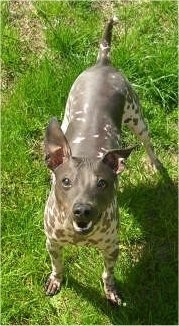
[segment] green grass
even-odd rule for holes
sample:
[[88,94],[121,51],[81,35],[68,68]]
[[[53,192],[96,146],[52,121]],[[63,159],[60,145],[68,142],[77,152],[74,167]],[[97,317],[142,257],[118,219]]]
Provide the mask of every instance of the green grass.
[[[16,25],[9,10],[9,1],[1,2],[2,68],[4,78],[2,120],[2,250],[2,325],[36,324],[44,325],[71,324],[172,325],[177,325],[177,195],[175,187],[177,180],[176,155],[177,125],[177,6],[175,1],[130,2],[120,5],[114,2],[114,13],[120,17],[120,24],[114,28],[112,62],[123,71],[134,85],[140,96],[145,114],[150,126],[153,142],[159,156],[173,181],[172,185],[151,169],[148,163],[145,151],[142,147],[132,155],[128,162],[126,171],[121,175],[118,193],[121,216],[120,241],[121,255],[116,268],[116,277],[127,307],[113,308],[105,301],[100,278],[103,267],[102,258],[95,248],[67,247],[64,254],[65,262],[65,282],[60,294],[52,298],[45,297],[43,288],[45,280],[50,271],[50,262],[45,247],[45,237],[43,231],[43,210],[49,190],[49,173],[46,168],[43,159],[42,143],[47,122],[54,115],[62,118],[68,93],[71,85],[80,72],[95,62],[98,50],[98,45],[109,10],[108,6],[98,1],[34,1],[37,13],[29,14],[30,21],[37,17],[41,24],[46,42],[46,51],[40,56],[27,41],[22,40],[22,35],[18,28],[19,16],[15,15]],[[125,129],[123,133],[124,144],[134,144],[137,140]]]

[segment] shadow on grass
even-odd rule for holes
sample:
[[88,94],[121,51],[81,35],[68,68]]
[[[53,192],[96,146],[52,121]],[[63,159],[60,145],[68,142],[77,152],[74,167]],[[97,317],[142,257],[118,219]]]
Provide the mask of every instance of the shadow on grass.
[[138,321],[143,324],[153,324],[168,325],[177,324],[177,290],[178,286],[177,261],[177,241],[178,237],[177,229],[178,225],[177,202],[177,186],[169,180],[161,180],[156,186],[148,184],[141,184],[133,189],[130,187],[126,187],[120,197],[121,206],[129,201],[129,207],[135,219],[138,220],[143,230],[146,244],[139,262],[132,270],[128,271],[127,282],[123,285],[125,290],[130,298],[132,304],[129,313],[129,322],[135,325]]
[[177,273],[177,187],[173,184],[160,181],[156,186],[150,185],[142,184],[134,188],[128,187],[119,195],[121,205],[128,204],[134,218],[138,219],[142,228],[146,243],[141,259],[134,267],[128,270],[125,284],[121,284],[117,282],[118,287],[122,292],[124,296],[124,301],[127,301],[127,307],[115,307],[106,301],[105,297],[101,295],[96,289],[81,284],[70,276],[68,286],[72,287],[81,296],[88,300],[110,318],[112,324],[126,324],[131,325],[144,324],[151,325],[155,324],[166,325],[173,325],[177,324],[177,284],[178,280]]

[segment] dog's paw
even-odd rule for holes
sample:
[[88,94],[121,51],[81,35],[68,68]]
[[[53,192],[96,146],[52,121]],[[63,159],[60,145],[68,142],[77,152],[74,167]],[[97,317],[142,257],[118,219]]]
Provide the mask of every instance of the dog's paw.
[[114,305],[121,306],[122,304],[122,300],[119,293],[118,293],[116,289],[111,289],[113,290],[108,290],[106,293],[106,297],[108,301]]
[[60,291],[61,285],[62,282],[56,277],[51,275],[48,279],[46,283],[45,288],[46,295],[53,296],[55,295]]

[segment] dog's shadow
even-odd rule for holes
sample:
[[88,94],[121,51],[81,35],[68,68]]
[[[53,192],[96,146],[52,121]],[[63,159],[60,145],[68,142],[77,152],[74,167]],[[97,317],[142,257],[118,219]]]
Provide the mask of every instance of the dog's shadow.
[[119,193],[119,199],[120,205],[127,205],[137,223],[139,224],[144,238],[142,254],[137,264],[127,272],[126,282],[123,286],[124,291],[129,300],[128,324],[140,324],[142,319],[142,324],[158,324],[162,325],[173,324],[177,324],[177,316],[178,312],[177,301],[177,285],[178,281],[177,268],[177,262],[178,220],[177,201],[178,197],[177,189],[177,185],[168,178],[161,178],[159,182],[155,185],[148,182],[140,184],[134,188],[130,186],[126,187],[122,193]]
[[141,184],[135,188],[127,187],[119,194],[119,198],[120,206],[127,205],[134,217],[140,223],[145,239],[145,244],[140,261],[126,272],[126,279],[125,283],[117,282],[117,286],[122,292],[127,305],[119,307],[112,306],[99,291],[89,286],[81,284],[69,275],[68,280],[68,286],[74,289],[81,296],[103,312],[110,319],[112,324],[142,324],[160,324],[177,324],[177,283],[178,279],[177,274],[177,188],[173,183],[161,181],[156,185],[151,185]]

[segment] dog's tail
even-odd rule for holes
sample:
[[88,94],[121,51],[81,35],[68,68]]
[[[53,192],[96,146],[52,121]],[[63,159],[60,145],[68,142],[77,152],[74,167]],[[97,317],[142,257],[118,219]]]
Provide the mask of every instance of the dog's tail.
[[110,61],[109,56],[111,44],[112,32],[113,25],[114,25],[118,23],[118,18],[115,16],[109,20],[109,21],[106,27],[102,40],[100,44],[100,47],[97,60],[97,63],[105,64],[109,64]]

